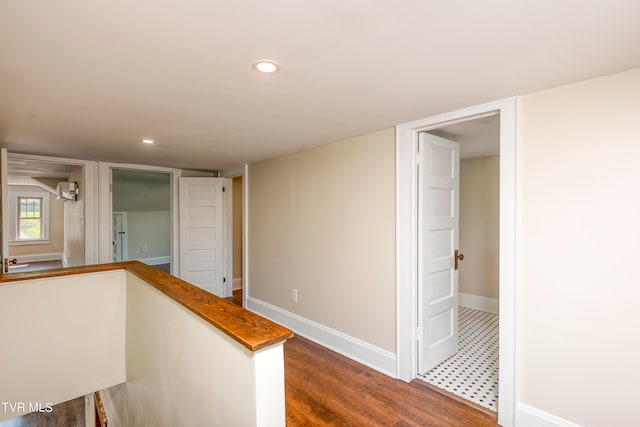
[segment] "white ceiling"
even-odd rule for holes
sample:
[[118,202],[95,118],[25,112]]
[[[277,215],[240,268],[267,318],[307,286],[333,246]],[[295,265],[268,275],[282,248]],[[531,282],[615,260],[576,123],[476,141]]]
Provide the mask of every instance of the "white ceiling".
[[[640,66],[640,2],[636,0],[448,0],[325,0],[321,1],[279,0],[264,1],[230,0],[115,0],[96,2],[83,0],[3,0],[0,4],[0,144],[16,152],[199,169],[219,169],[276,156],[473,105],[630,69]],[[276,75],[258,75],[250,64],[261,57],[278,61],[283,69]],[[144,136],[158,140],[150,147],[138,142]]]
[[428,132],[429,133],[458,142],[460,145],[460,159],[467,159],[495,155],[499,155],[500,143],[500,120],[499,115],[492,115],[492,116],[451,124]]
[[72,165],[53,163],[47,163],[40,161],[8,158],[8,175],[10,180],[18,179],[22,177],[35,178],[49,178],[66,179],[79,167],[76,165]]

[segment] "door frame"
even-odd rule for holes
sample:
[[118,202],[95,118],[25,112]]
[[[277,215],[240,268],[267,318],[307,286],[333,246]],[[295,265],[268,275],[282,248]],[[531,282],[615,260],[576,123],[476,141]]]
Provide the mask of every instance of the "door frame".
[[[220,176],[228,178],[242,177],[242,203],[243,207],[242,226],[242,248],[243,246],[242,257],[243,274],[242,283],[242,306],[247,308],[247,299],[249,292],[248,248],[248,208],[249,202],[248,187],[249,167],[247,163],[226,169],[221,172]],[[231,278],[233,275],[233,221],[232,206],[231,208],[227,207],[230,220],[228,220],[226,226],[230,230],[228,243],[226,249],[228,254],[227,263]],[[233,205],[232,199],[228,205]]]
[[[123,211],[112,211],[112,217],[116,215],[121,215],[121,223],[124,233],[121,240],[122,242],[121,255],[122,259],[128,259],[128,241],[127,216],[127,212]],[[113,223],[112,226],[113,228]]]
[[496,114],[500,114],[500,264],[499,275],[500,281],[499,340],[499,391],[498,423],[506,427],[515,425],[516,381],[516,316],[517,302],[516,255],[516,206],[517,120],[518,98],[509,98],[396,126],[396,302],[397,330],[396,377],[408,382],[417,377],[417,275],[418,258],[417,253],[418,238],[416,149],[419,132],[431,130],[453,123],[471,120]]
[[151,172],[166,173],[170,175],[171,207],[170,215],[171,219],[171,274],[179,277],[179,224],[178,211],[179,207],[178,194],[178,179],[183,172],[179,169],[142,165],[99,162],[98,167],[99,170],[98,189],[99,198],[98,203],[98,220],[99,224],[98,249],[99,263],[112,263],[112,216],[113,212],[111,187],[112,181],[112,169],[124,169]]
[[84,264],[89,265],[98,263],[98,229],[97,225],[98,199],[95,194],[98,194],[97,166],[97,162],[85,160],[36,155],[17,153],[9,151],[6,158],[21,160],[35,161],[44,163],[61,164],[82,167],[83,173],[83,187],[78,190],[83,193],[84,213]]

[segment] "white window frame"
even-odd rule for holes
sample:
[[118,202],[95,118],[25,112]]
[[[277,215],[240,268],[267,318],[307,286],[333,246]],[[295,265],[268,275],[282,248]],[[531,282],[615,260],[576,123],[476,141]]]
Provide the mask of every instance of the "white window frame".
[[[49,235],[50,212],[49,207],[50,193],[45,191],[9,191],[9,222],[13,225],[9,227],[8,234],[9,243],[13,246],[23,245],[46,244],[50,244]],[[42,222],[42,239],[27,239],[21,240],[18,238],[19,234],[18,207],[18,197],[27,198],[42,198],[42,210],[41,214]]]

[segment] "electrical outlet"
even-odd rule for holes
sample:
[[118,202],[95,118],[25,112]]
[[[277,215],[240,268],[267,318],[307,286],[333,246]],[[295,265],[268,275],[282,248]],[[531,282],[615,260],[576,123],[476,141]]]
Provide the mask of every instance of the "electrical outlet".
[[142,252],[144,253],[148,251],[148,246],[146,245],[142,245]]
[[297,289],[293,288],[291,288],[291,301],[295,303],[297,303],[298,298],[297,293]]

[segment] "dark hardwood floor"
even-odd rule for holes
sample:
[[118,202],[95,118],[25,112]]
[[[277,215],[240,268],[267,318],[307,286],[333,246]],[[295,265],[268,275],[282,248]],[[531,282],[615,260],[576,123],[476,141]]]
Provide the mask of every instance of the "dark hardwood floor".
[[287,426],[433,426],[493,427],[498,425],[495,417],[434,391],[418,380],[408,383],[393,379],[301,337],[296,337],[285,342],[285,386]]
[[242,306],[242,296],[243,290],[241,289],[237,289],[239,290],[234,290],[233,293],[232,297],[225,298],[226,300],[231,302],[239,306]]
[[[393,379],[304,338],[296,336],[284,344],[286,417],[287,427],[310,426],[392,426],[396,427],[429,426],[498,427],[496,415],[457,398],[450,397],[419,380],[408,383]],[[242,306],[242,290],[236,290],[228,300]]]

